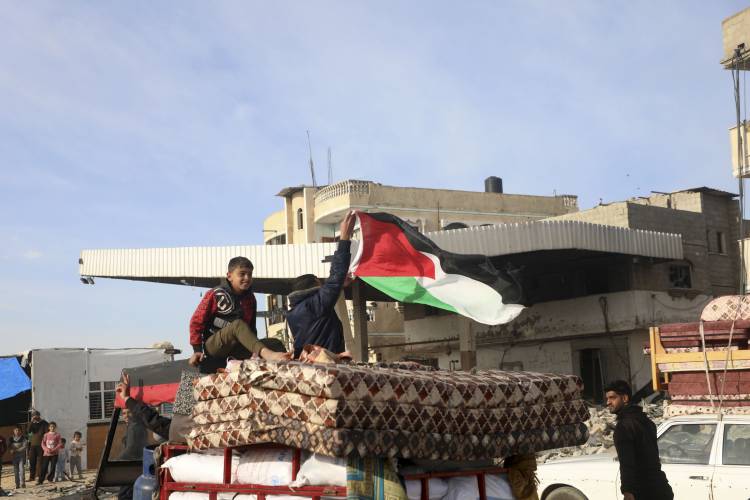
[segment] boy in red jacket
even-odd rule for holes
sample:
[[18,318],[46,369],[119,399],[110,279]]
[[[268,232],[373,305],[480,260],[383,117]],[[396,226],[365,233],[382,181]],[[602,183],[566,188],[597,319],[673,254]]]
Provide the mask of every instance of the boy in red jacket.
[[41,485],[46,477],[49,482],[53,482],[58,458],[58,451],[62,448],[61,435],[55,431],[57,427],[55,422],[50,422],[47,433],[43,437],[41,445],[43,450],[43,454],[40,474],[38,478],[37,484]]
[[190,321],[190,343],[194,351],[188,363],[194,366],[199,365],[202,372],[211,373],[226,366],[226,358],[231,357],[237,359],[248,359],[254,353],[266,360],[279,360],[290,359],[291,353],[278,353],[266,347],[257,337],[256,321],[257,307],[255,298],[251,289],[253,268],[251,261],[244,257],[235,257],[229,261],[226,283],[207,292],[199,304]]

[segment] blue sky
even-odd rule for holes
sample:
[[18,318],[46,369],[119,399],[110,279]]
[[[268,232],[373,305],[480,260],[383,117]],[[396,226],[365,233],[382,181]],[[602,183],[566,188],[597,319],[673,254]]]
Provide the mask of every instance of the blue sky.
[[0,11],[2,30],[0,88],[0,354],[40,347],[141,347],[163,339],[187,349],[187,323],[202,290],[184,287],[98,279],[94,287],[79,284],[77,261],[80,249],[262,243],[262,218],[281,207],[279,188],[309,181],[305,131],[310,129],[319,179],[325,177],[326,147],[332,147],[334,179],[359,178],[388,184],[480,190],[487,175],[503,177],[506,192],[536,194],[577,193],[581,208],[638,195],[704,185],[737,191],[731,174],[727,130],[734,120],[730,74],[721,69],[721,20],[746,7],[745,2],[675,2],[523,1],[454,2],[13,2]]

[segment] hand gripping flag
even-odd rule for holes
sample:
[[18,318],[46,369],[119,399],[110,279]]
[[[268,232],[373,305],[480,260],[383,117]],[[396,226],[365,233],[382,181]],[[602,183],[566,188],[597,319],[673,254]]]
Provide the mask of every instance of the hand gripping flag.
[[521,312],[524,306],[511,302],[520,300],[520,287],[512,276],[495,268],[487,256],[456,254],[442,250],[435,243],[399,218],[387,213],[365,213],[357,211],[361,239],[351,260],[350,273],[397,301],[407,303],[419,303],[455,312],[483,324],[494,325],[510,322]]

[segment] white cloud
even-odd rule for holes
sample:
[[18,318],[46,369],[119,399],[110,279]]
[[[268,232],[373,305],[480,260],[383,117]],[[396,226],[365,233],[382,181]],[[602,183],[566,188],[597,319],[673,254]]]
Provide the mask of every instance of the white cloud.
[[40,251],[31,249],[26,251],[21,255],[23,259],[30,260],[34,260],[39,259],[43,257],[43,253]]

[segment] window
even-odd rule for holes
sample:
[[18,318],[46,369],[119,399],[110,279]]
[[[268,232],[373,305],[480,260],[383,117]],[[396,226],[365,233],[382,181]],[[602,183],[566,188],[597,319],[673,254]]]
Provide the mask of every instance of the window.
[[658,438],[658,444],[660,459],[663,464],[708,464],[716,426],[715,424],[679,424],[671,427]]
[[303,211],[300,207],[297,210],[297,229],[299,229],[300,230],[304,228],[304,222]]
[[117,382],[90,382],[89,387],[89,420],[96,420],[107,419],[111,417],[114,409],[115,389]]
[[725,254],[726,252],[725,237],[723,232],[717,230],[716,235],[716,251],[721,254]]
[[690,265],[681,264],[679,265],[671,265],[669,268],[669,275],[670,287],[675,288],[691,288]]
[[750,466],[750,425],[736,424],[724,424],[723,452],[722,463],[725,465],[743,465]]

